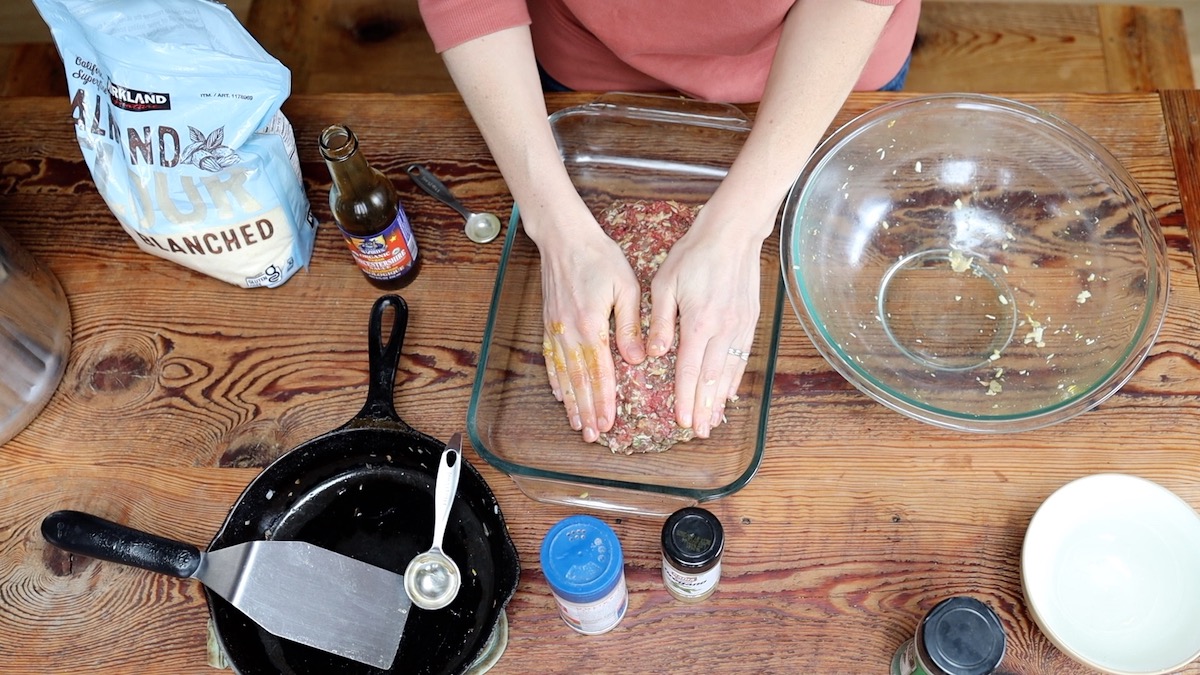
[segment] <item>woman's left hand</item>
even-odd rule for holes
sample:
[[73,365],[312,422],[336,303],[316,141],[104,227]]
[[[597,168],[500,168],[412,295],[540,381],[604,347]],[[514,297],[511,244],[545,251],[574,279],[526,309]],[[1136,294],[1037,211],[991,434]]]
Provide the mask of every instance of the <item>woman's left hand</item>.
[[646,352],[652,356],[662,356],[674,345],[676,319],[680,323],[676,363],[675,404],[676,422],[683,427],[691,427],[699,438],[708,438],[712,428],[722,423],[726,401],[735,396],[746,367],[760,313],[761,238],[749,236],[731,222],[721,222],[717,210],[704,207],[689,231],[674,245],[652,281],[652,313]]

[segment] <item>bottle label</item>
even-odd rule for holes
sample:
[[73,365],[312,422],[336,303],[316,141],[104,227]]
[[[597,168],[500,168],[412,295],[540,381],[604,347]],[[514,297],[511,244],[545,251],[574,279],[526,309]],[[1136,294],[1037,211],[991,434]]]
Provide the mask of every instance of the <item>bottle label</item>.
[[628,606],[628,593],[623,573],[617,583],[603,598],[591,603],[580,603],[567,601],[554,594],[561,618],[572,628],[578,632],[589,635],[601,634],[614,628],[623,617]]
[[339,227],[355,261],[364,274],[373,280],[386,281],[398,279],[410,270],[416,262],[418,253],[415,239],[408,219],[402,205],[398,204],[396,217],[389,226],[377,234],[365,237],[351,234]]
[[915,641],[913,639],[909,639],[897,649],[892,661],[891,670],[891,675],[927,675],[927,672],[920,660]]
[[721,574],[721,566],[719,561],[715,566],[704,572],[697,574],[690,573],[676,569],[664,556],[662,568],[663,581],[668,591],[678,598],[685,600],[702,599],[712,592],[718,584]]

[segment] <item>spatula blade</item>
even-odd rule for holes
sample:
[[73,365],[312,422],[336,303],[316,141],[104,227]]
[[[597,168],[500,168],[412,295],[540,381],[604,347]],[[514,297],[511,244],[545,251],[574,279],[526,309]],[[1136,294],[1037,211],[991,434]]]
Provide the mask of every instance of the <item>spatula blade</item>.
[[200,568],[193,576],[269,632],[274,635],[382,669],[389,669],[394,661],[409,612],[411,602],[406,593],[401,575],[305,542],[293,541],[253,541],[207,552]]

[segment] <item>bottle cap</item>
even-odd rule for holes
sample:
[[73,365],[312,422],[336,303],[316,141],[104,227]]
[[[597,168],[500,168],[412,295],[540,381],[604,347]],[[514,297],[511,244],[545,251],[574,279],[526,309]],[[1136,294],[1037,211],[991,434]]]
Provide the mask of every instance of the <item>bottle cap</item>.
[[961,596],[944,599],[929,612],[918,627],[916,641],[922,662],[929,667],[929,675],[988,675],[998,667],[1005,653],[1006,637],[998,616],[988,605],[974,598]]
[[723,528],[718,518],[707,510],[697,507],[687,507],[674,512],[664,524],[662,531],[662,551],[672,563],[683,569],[691,569],[708,567],[722,555],[724,542]]
[[553,591],[563,600],[576,603],[589,603],[602,599],[615,587],[623,573],[623,556],[620,543],[615,534],[607,525],[595,517],[584,515],[574,515],[563,519],[551,528],[543,540],[540,555],[543,572]]

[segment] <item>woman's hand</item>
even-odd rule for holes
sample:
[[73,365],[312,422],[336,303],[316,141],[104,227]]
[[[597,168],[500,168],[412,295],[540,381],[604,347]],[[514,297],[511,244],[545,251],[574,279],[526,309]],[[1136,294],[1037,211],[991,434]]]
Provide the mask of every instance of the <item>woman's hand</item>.
[[762,244],[774,227],[777,210],[808,157],[852,89],[894,7],[839,0],[798,0],[789,12],[751,132],[728,173],[687,234],[676,243],[652,283],[652,321],[646,353],[658,357],[672,346],[675,320],[679,321],[679,341],[676,368],[676,420],[681,426],[690,427],[703,439],[721,421],[726,400],[735,394],[745,368],[744,353],[750,350],[759,313],[760,255]]
[[731,222],[723,222],[719,209],[704,207],[691,228],[673,247],[652,281],[652,316],[646,353],[659,357],[671,348],[678,318],[679,332],[676,365],[675,400],[676,422],[684,427],[691,427],[698,437],[705,438],[723,419],[726,402],[735,396],[746,366],[760,312],[761,237],[747,236]]
[[528,26],[517,26],[465,42],[444,52],[444,60],[520,209],[523,229],[538,246],[542,262],[544,337],[543,349],[552,391],[565,405],[570,422],[589,443],[598,439],[599,432],[609,430],[615,417],[615,377],[610,345],[610,318],[615,312],[617,344],[624,358],[636,364],[645,358],[638,316],[640,301],[636,278],[616,243],[605,235],[578,194],[565,169],[548,122]]
[[640,363],[645,357],[640,325],[640,292],[637,280],[620,247],[606,235],[585,207],[574,211],[574,218],[590,220],[590,227],[546,228],[549,233],[569,232],[569,237],[546,236],[539,244],[541,255],[544,330],[543,349],[550,384],[556,399],[563,402],[572,428],[581,432],[586,443],[597,441],[599,433],[610,430],[616,414],[614,365],[610,347],[610,316],[615,316],[615,338],[622,357],[630,363]]

